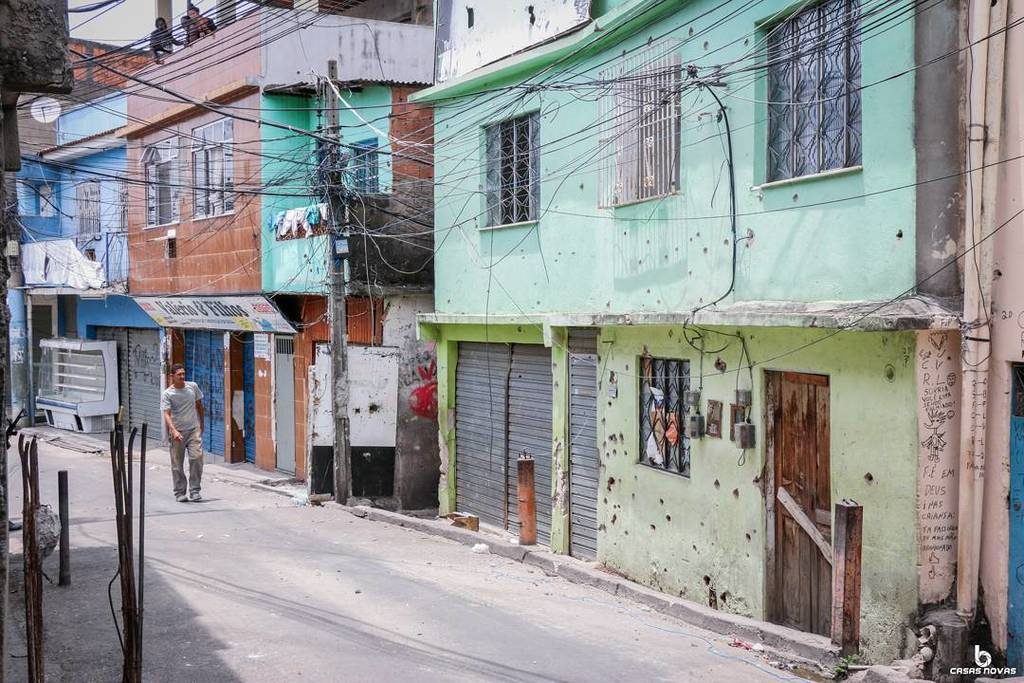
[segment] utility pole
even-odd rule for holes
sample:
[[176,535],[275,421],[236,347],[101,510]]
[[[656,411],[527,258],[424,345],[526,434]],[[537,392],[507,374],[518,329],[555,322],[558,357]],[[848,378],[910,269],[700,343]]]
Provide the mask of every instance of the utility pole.
[[[340,504],[347,504],[350,488],[349,427],[348,412],[349,395],[347,345],[345,261],[348,255],[347,204],[339,147],[336,143],[325,149],[320,161],[325,167],[323,174],[330,232],[330,292],[331,350],[333,390],[334,444],[333,454],[334,474],[334,500]],[[321,131],[324,135],[334,138],[338,136],[339,126],[338,100],[330,84],[337,81],[337,61],[329,60],[327,82],[320,81],[320,102],[326,102],[326,130]]]

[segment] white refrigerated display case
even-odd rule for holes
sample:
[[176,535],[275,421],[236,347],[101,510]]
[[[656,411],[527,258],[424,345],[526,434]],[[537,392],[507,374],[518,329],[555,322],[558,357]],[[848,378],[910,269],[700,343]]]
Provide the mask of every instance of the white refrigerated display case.
[[92,433],[113,430],[115,416],[119,409],[118,374],[116,341],[58,339],[40,339],[41,359],[36,394],[36,408],[43,411],[50,426],[73,431]]

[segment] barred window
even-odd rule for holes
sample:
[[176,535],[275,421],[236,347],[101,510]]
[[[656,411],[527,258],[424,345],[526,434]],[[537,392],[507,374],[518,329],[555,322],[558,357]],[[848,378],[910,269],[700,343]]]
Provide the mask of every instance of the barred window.
[[861,72],[859,20],[859,0],[827,0],[818,5],[802,10],[771,30],[768,41],[768,138],[767,179],[771,181],[798,177],[828,170],[855,166],[861,163],[861,100],[859,91]]
[[679,55],[661,42],[627,58],[602,73],[602,79],[614,83],[609,93],[600,99],[599,116],[604,125],[598,148],[601,157],[599,205],[603,208],[660,197],[676,192],[679,186],[681,68]]
[[489,126],[486,130],[488,225],[495,226],[538,220],[539,188],[539,116],[534,113]]
[[95,180],[82,181],[76,185],[76,211],[78,222],[78,244],[81,245],[98,237],[101,231],[101,189],[100,182]]
[[639,386],[640,463],[690,477],[690,443],[685,434],[685,422],[688,410],[684,402],[684,394],[689,388],[690,375],[689,361],[642,356],[639,360],[640,381]]
[[351,150],[352,156],[349,163],[353,191],[362,194],[375,194],[379,192],[379,168],[378,153],[379,145],[376,137],[351,144]]
[[159,143],[148,146],[142,157],[146,190],[147,226],[153,226],[176,222],[179,220],[178,198],[180,193],[180,182],[178,170],[178,137],[171,137]]
[[193,130],[192,163],[194,194],[194,218],[220,215],[234,210],[233,174],[233,120],[223,119],[214,123]]

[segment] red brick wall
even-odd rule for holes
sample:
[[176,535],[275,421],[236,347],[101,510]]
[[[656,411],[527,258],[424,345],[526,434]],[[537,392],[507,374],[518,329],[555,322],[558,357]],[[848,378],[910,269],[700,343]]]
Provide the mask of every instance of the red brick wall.
[[114,72],[132,74],[152,62],[151,56],[145,52],[121,50],[112,45],[72,39],[67,43],[76,88],[95,86],[118,87],[126,84],[128,79]]
[[[396,188],[402,181],[415,180],[433,180],[433,110],[428,106],[408,102],[408,96],[420,88],[402,87],[393,87],[392,92],[392,117],[390,125],[390,131],[392,142],[393,166]],[[424,148],[424,144],[432,146]]]
[[[259,195],[236,192],[234,213],[192,221],[193,201],[190,138],[194,128],[219,120],[221,116],[211,112],[204,113],[132,140],[128,146],[128,175],[142,181],[144,173],[140,160],[145,146],[159,142],[176,133],[179,137],[179,182],[184,186],[179,199],[180,223],[154,227],[146,226],[146,191],[143,182],[129,184],[128,236],[130,264],[129,287],[133,294],[198,294],[255,293],[261,291],[260,239],[261,199]],[[260,183],[260,132],[255,124],[235,120],[233,124],[235,151],[233,160],[235,186],[240,190],[258,190]],[[155,240],[166,235],[169,228],[176,230],[177,258],[165,258],[165,242]],[[251,95],[236,101],[240,107],[259,107],[259,95]]]
[[307,473],[306,455],[308,450],[307,435],[308,369],[315,359],[315,347],[317,343],[330,341],[330,325],[327,315],[327,298],[318,296],[305,297],[302,308],[302,328],[295,340],[295,411],[296,477],[305,480]]

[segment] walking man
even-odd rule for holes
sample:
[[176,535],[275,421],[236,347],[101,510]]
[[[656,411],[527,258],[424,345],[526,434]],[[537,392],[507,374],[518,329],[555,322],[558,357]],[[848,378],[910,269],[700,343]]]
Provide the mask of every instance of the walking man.
[[[201,440],[204,411],[202,403],[203,395],[196,382],[187,382],[184,364],[177,363],[172,366],[171,373],[172,384],[162,394],[161,405],[170,442],[170,452],[174,494],[177,502],[201,501],[201,481],[204,459]],[[186,449],[189,457],[189,473],[187,481],[183,469]]]

